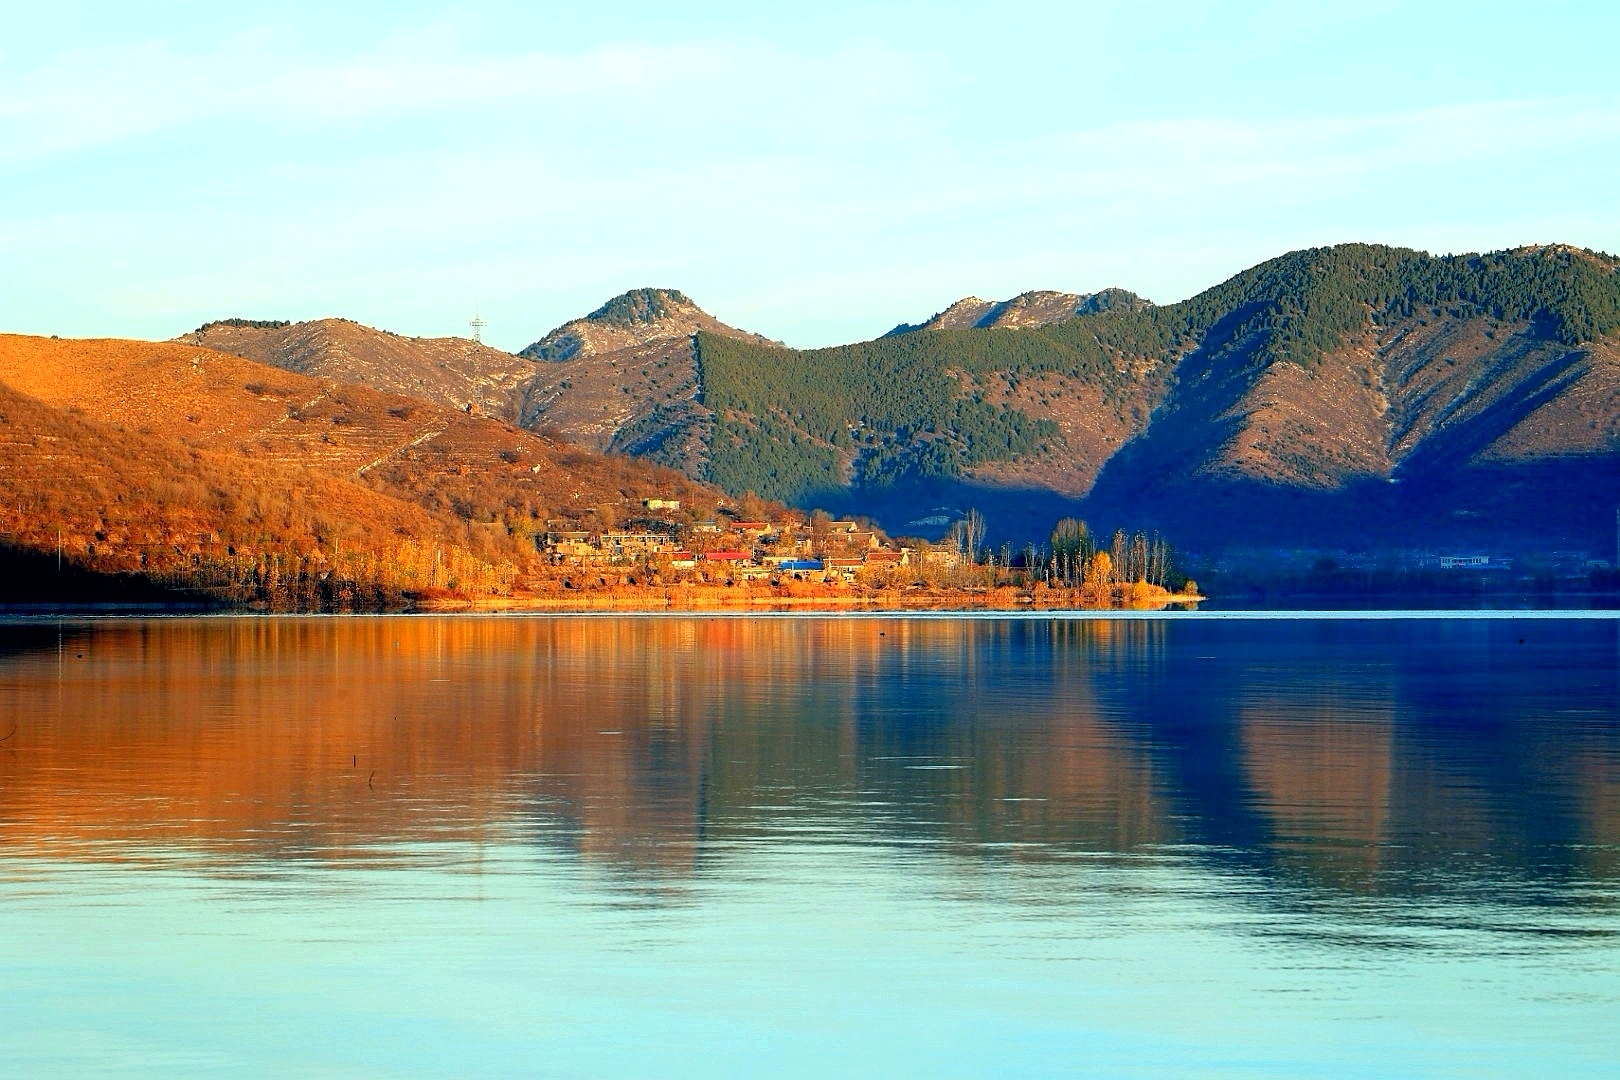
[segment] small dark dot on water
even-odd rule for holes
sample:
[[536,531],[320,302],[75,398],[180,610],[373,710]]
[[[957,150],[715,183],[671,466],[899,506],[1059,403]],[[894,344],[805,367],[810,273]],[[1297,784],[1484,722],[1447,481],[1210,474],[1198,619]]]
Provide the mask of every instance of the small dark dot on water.
[[1519,640],[1518,638],[1518,643],[1522,645],[1525,644],[1525,639],[1521,638]]

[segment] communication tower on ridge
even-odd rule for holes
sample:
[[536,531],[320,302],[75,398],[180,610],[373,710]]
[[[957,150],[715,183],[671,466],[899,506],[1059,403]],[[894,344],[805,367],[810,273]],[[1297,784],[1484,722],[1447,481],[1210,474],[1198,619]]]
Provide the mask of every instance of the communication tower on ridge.
[[476,343],[481,343],[481,331],[489,324],[480,317],[475,306],[475,313],[468,323],[472,330],[472,340]]

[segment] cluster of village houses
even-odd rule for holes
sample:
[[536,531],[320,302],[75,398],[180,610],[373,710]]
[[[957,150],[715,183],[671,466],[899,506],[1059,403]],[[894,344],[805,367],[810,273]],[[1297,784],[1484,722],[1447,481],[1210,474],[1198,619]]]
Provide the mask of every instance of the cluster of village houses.
[[618,530],[590,531],[553,527],[537,539],[542,552],[557,566],[613,566],[650,565],[707,577],[721,576],[728,580],[765,578],[849,582],[874,569],[901,567],[955,558],[954,552],[923,552],[890,544],[884,537],[852,520],[788,523],[742,520],[725,514],[712,520],[678,523],[673,514],[681,508],[677,500],[647,499],[642,504],[649,514]]

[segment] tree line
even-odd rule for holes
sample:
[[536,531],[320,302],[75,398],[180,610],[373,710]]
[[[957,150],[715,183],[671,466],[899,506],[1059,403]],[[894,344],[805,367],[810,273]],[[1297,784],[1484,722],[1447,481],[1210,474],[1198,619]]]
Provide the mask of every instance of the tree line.
[[985,548],[986,520],[981,512],[972,508],[947,531],[941,543],[959,557],[958,571],[949,583],[962,584],[974,581],[987,585],[1041,586],[1075,590],[1101,603],[1111,598],[1143,599],[1153,590],[1195,592],[1197,586],[1175,568],[1172,546],[1160,535],[1118,530],[1106,537],[1093,534],[1085,522],[1069,516],[1055,522],[1045,546],[1027,542],[1021,549],[1005,543],[998,549]]

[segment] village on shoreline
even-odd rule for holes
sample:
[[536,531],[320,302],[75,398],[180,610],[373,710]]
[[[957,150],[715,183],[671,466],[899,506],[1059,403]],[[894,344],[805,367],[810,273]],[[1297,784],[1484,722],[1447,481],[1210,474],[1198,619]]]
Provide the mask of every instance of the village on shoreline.
[[748,520],[723,504],[713,519],[684,520],[678,499],[642,499],[641,514],[620,527],[589,530],[570,527],[575,522],[553,521],[534,539],[544,564],[541,570],[502,595],[466,596],[427,590],[414,603],[417,610],[542,611],[761,610],[779,609],[955,610],[1159,608],[1202,601],[1191,581],[1179,591],[1114,572],[1115,559],[1106,551],[1093,552],[1080,571],[1036,551],[979,552],[973,527],[936,544],[920,540],[896,542],[865,520],[832,518],[820,511],[801,521]]

